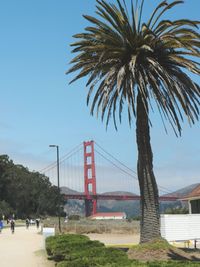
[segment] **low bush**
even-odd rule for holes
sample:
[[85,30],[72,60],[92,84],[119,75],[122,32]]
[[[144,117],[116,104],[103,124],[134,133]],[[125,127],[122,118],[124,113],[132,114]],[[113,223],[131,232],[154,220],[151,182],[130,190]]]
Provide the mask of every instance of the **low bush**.
[[90,267],[103,266],[116,267],[120,267],[131,266],[131,262],[127,257],[126,253],[120,250],[103,247],[101,248],[94,248],[90,250],[85,251],[81,253],[77,253],[76,255],[71,255],[71,257],[62,262],[57,265],[57,267],[69,267],[67,266],[74,267]]
[[115,248],[106,248],[103,244],[98,241],[91,241],[88,237],[80,235],[69,234],[65,235],[60,235],[53,237],[48,237],[46,240],[46,249],[50,259],[52,259],[57,262],[59,262],[57,266],[85,267],[83,266],[89,267],[102,266],[119,267],[130,266],[131,262],[128,258],[125,252]]
[[61,235],[51,236],[46,238],[46,249],[47,253],[50,257],[50,258],[56,260],[54,261],[59,261],[64,259],[66,254],[70,251],[69,250],[73,248],[79,244],[83,244],[82,245],[88,242],[90,242],[89,238],[87,236],[71,234],[66,234],[68,235]]
[[89,252],[87,251],[92,251],[93,248],[104,247],[104,244],[103,244],[98,241],[92,241],[87,237],[82,235],[68,234],[66,235],[58,235],[54,237],[48,237],[46,240],[46,249],[50,259],[52,259],[56,261],[60,261],[66,259],[72,258],[76,258],[77,256],[76,255],[87,253]]

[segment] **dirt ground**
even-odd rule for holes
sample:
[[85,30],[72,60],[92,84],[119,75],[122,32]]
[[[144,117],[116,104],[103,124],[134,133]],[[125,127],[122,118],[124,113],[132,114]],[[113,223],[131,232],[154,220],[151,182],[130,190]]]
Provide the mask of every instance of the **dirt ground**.
[[139,238],[140,238],[139,234],[135,235],[137,234],[132,235],[134,234],[109,234],[105,233],[107,234],[87,234],[88,237],[92,240],[98,240],[106,245],[131,245],[138,244],[139,242]]
[[128,258],[133,259],[141,261],[156,261],[154,260],[163,261],[175,260],[190,261],[200,261],[200,252],[199,250],[185,249],[181,248],[171,247],[172,248],[160,249],[144,249],[140,250],[136,249],[130,249],[128,252]]
[[11,229],[5,228],[0,235],[0,266],[3,267],[51,267],[56,266],[51,262],[46,259],[44,247],[44,242],[43,237],[36,228],[35,226],[30,226],[28,230],[24,227],[16,227],[13,235],[10,230]]

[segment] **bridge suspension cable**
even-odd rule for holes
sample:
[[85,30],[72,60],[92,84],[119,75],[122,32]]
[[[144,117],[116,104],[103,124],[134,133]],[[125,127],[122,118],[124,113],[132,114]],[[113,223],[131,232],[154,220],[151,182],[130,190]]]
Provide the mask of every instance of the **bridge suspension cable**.
[[[61,163],[66,160],[73,156],[76,153],[82,149],[82,143],[81,143],[75,147],[66,154],[60,158],[59,164],[60,163]],[[52,169],[56,167],[57,166],[57,162],[55,160],[54,162],[50,164],[44,168],[39,171],[39,172],[43,173]]]
[[[95,144],[95,152],[105,160],[115,167],[116,168],[125,174],[138,182],[137,172],[132,169],[122,162],[115,157],[96,142],[94,142]],[[76,146],[72,149],[66,154],[60,158],[60,164],[65,164],[65,160],[66,161],[73,157],[77,152],[77,154],[83,149],[83,145],[81,142],[80,144]],[[55,161],[39,171],[39,172],[44,173],[48,172],[54,169],[57,165],[56,161]],[[159,190],[164,193],[172,193],[172,191],[162,186],[158,185]],[[64,171],[65,173],[65,168]]]
[[[133,178],[134,179],[138,180],[137,173],[137,172],[133,170],[129,167],[120,161],[118,159],[108,152],[101,146],[96,142],[95,141],[95,145],[99,148],[106,154],[122,166],[124,167],[133,174],[128,173],[127,171],[118,166],[110,160],[104,156],[99,152],[98,151],[96,148],[95,151],[116,167]],[[172,191],[162,186],[158,185],[160,191],[164,193],[172,193]]]
[[138,178],[133,175],[129,173],[125,170],[115,164],[114,162],[107,158],[101,153],[96,149],[95,148],[95,152],[101,156],[106,160],[112,164],[114,166],[119,169],[126,174],[130,176],[136,180],[138,180]]

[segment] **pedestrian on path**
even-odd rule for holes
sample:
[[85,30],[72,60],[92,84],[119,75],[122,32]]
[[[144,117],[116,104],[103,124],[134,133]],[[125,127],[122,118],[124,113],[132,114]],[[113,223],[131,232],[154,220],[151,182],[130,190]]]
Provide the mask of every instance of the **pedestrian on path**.
[[0,218],[0,234],[2,232],[3,226],[3,222]]
[[10,224],[12,234],[14,234],[15,228],[15,223],[14,219],[11,219]]
[[38,217],[36,220],[36,225],[37,229],[39,229],[40,219]]
[[26,220],[26,229],[30,228],[29,227],[30,221],[28,217]]

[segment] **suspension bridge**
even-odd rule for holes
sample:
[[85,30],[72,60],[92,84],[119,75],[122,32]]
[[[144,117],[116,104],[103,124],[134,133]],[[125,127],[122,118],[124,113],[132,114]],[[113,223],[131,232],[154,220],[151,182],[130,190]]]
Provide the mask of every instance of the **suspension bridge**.
[[[116,200],[120,201],[135,200],[140,200],[138,180],[137,173],[114,157],[97,143],[93,141],[87,141],[77,146],[59,160],[60,180],[60,188],[67,188],[69,193],[65,193],[64,196],[65,200],[71,199],[82,200],[85,202],[85,211],[86,217],[97,213],[97,202],[101,200]],[[52,183],[56,184],[57,170],[57,163],[54,162],[40,171],[48,177]],[[178,198],[163,195],[159,197],[159,201],[174,201]],[[159,190],[164,193],[170,193],[170,191],[162,186],[158,186]]]

